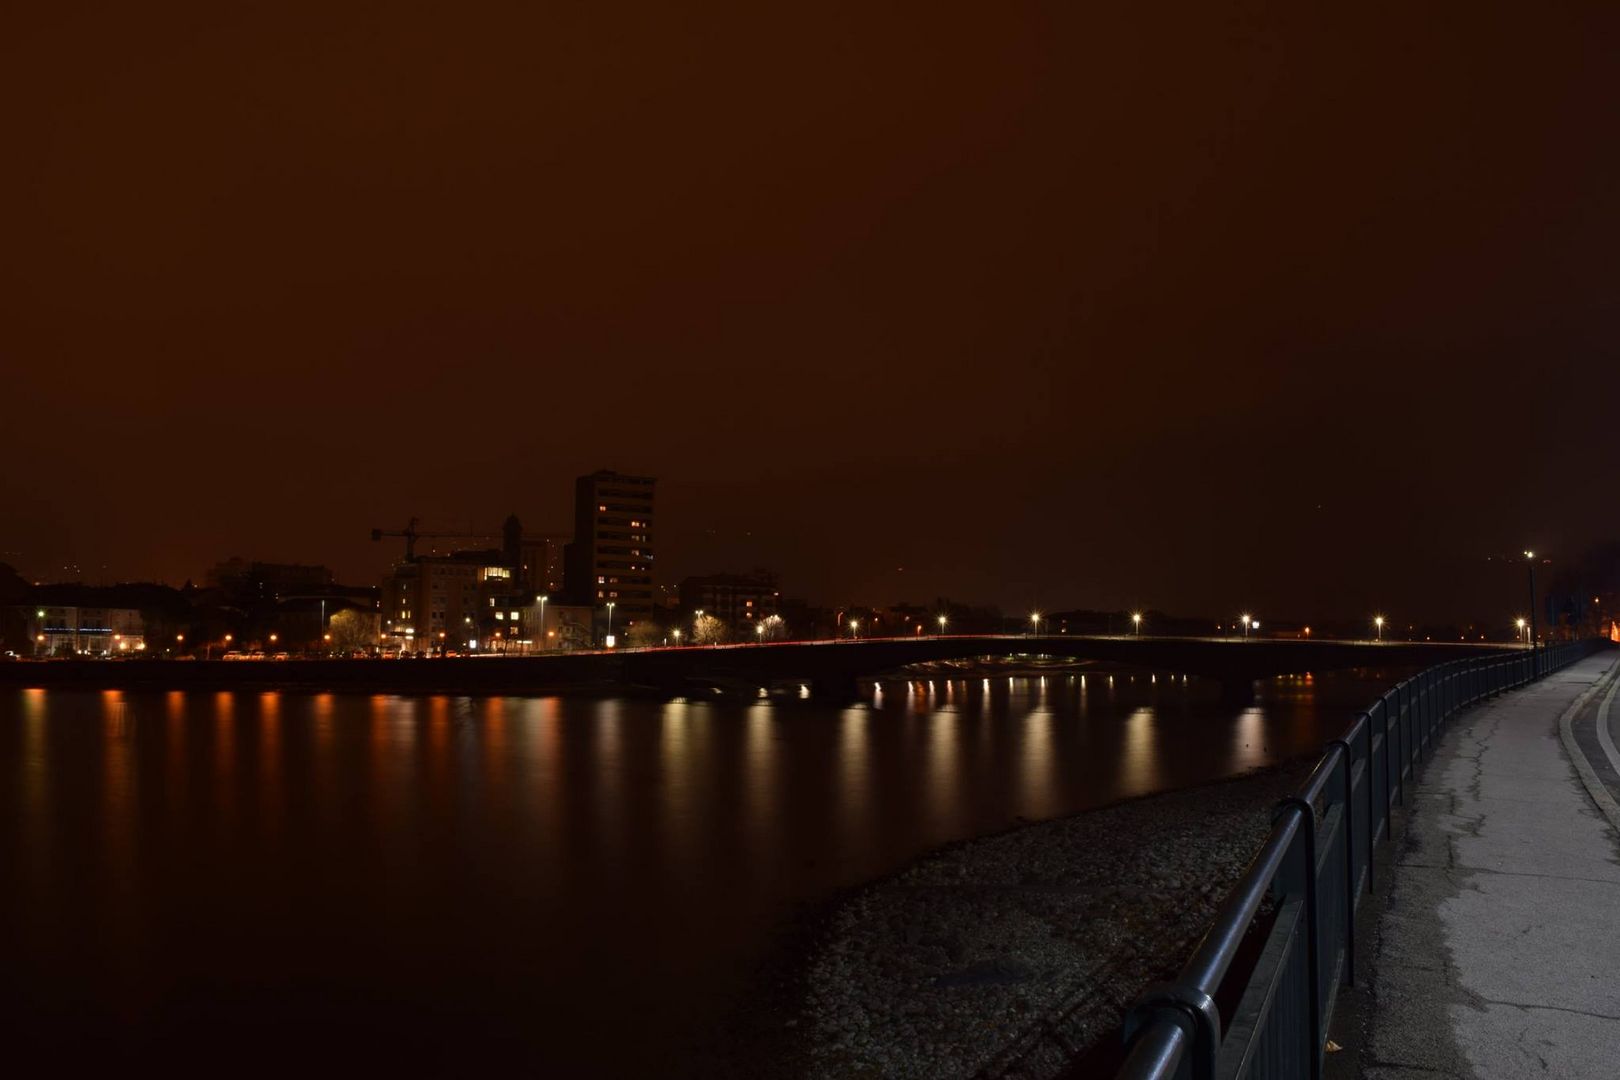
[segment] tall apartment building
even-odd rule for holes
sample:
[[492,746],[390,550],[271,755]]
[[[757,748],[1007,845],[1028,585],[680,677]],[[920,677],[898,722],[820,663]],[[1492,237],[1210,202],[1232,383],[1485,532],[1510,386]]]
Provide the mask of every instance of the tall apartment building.
[[613,626],[625,628],[653,616],[655,603],[653,530],[655,478],[629,476],[606,470],[580,477],[576,482],[574,539],[565,550],[565,586],[570,602],[604,610],[610,601],[614,604]]

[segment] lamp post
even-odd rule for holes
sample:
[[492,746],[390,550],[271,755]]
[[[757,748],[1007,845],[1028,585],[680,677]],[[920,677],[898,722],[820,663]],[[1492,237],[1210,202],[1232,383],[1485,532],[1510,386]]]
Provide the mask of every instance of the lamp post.
[[1377,640],[1381,641],[1381,631],[1385,621],[1383,616],[1375,616],[1373,620],[1375,625],[1376,637]]
[[1245,639],[1248,635],[1251,620],[1248,614],[1243,614],[1239,617],[1243,627]]
[[851,637],[853,641],[858,638],[858,631],[859,621],[853,618],[848,620],[848,624],[851,631]]
[[679,627],[671,630],[672,639],[675,646],[679,648],[682,633]]
[[540,626],[539,624],[541,647],[543,651],[546,647],[546,628],[545,611],[546,605],[549,599],[549,595],[545,594],[541,594],[538,599],[540,610]]
[[1133,613],[1131,617],[1133,622],[1135,636],[1140,636],[1141,625],[1143,616],[1139,613]]
[[1527,640],[1526,630],[1527,626],[1527,622],[1523,617],[1516,619],[1516,639],[1522,642]]
[[1524,553],[1527,561],[1529,584],[1529,597],[1530,601],[1529,616],[1528,640],[1532,653],[1532,665],[1533,673],[1539,674],[1539,665],[1535,655],[1537,634],[1536,619],[1536,595],[1534,565],[1534,552],[1527,549]]
[[1031,635],[1033,636],[1039,633],[1039,626],[1041,619],[1041,615],[1037,612],[1033,612],[1030,617],[1031,623]]
[[937,622],[939,629],[939,634],[943,635],[947,626],[948,618],[946,615],[942,614],[937,617]]
[[760,643],[763,643],[765,634],[765,626],[763,622],[756,623],[756,633]]
[[613,610],[616,605],[612,600],[606,603],[607,615],[607,630],[606,641],[609,648],[613,647],[614,641],[612,629],[612,624]]

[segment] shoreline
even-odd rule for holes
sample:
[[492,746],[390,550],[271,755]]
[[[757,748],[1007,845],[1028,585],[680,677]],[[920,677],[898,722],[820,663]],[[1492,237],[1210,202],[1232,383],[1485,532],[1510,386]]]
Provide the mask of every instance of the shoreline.
[[883,876],[791,913],[722,1027],[702,1041],[692,1075],[831,1080],[836,1077],[1051,1078],[1085,1074],[1113,1059],[1122,1013],[1144,985],[1174,975],[1264,838],[1275,801],[1295,791],[1315,759],[1302,758],[1189,788],[1145,795],[944,845]]

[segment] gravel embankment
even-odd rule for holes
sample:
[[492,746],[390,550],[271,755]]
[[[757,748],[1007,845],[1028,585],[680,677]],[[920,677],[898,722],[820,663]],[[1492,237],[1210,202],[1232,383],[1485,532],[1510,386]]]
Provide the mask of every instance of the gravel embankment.
[[795,1055],[811,1078],[1044,1078],[1059,1075],[1076,1054],[1112,1034],[1123,1010],[1146,983],[1175,973],[1210,922],[1219,903],[1263,841],[1275,802],[1296,789],[1308,767],[1296,764],[1231,781],[1146,798],[946,848],[853,896],[830,915],[803,977],[804,998],[795,1026],[800,1040]]

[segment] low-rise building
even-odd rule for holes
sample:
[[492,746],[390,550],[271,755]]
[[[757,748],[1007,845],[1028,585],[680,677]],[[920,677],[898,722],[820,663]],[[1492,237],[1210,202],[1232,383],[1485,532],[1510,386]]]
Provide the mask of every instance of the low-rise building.
[[736,630],[743,631],[771,616],[780,614],[780,583],[776,575],[763,569],[747,574],[728,573],[689,577],[682,580],[680,587],[681,608],[689,617],[701,610]]
[[140,610],[131,608],[50,603],[23,609],[24,621],[36,656],[76,656],[109,657],[139,653],[145,650],[145,626]]

